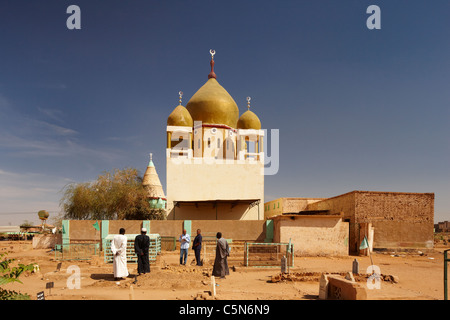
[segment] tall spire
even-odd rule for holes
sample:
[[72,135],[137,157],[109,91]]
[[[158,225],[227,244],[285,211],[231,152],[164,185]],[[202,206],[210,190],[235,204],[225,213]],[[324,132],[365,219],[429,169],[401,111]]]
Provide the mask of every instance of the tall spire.
[[165,207],[166,198],[158,175],[155,167],[152,160],[152,153],[150,153],[150,160],[147,168],[143,177],[142,184],[147,192],[147,199],[149,202],[152,209],[164,209]]
[[214,56],[216,52],[214,51],[216,50],[211,49],[210,51],[211,57],[211,61],[210,63],[211,67],[211,71],[208,76],[208,80],[209,79],[213,78],[216,79],[216,74],[214,72]]

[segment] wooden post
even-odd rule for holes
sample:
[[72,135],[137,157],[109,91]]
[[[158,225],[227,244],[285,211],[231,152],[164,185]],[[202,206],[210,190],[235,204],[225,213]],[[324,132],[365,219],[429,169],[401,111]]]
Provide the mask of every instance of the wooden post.
[[211,276],[211,284],[212,288],[211,292],[214,298],[216,295],[216,289],[215,276]]
[[134,300],[134,290],[132,285],[131,284],[130,289],[129,298],[130,300]]

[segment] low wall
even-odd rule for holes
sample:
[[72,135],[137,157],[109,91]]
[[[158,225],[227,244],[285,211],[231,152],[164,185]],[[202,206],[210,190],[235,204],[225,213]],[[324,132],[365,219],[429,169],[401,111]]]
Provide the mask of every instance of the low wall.
[[98,223],[96,220],[70,220],[70,228],[69,226],[70,234],[69,232],[70,241],[74,243],[79,242],[79,243],[88,242],[98,242],[101,240],[101,236],[100,231],[95,229],[93,225],[97,222],[100,229],[102,221],[98,219]]
[[[185,220],[153,220],[149,221],[137,220],[111,220],[102,222],[101,220],[71,220],[65,222],[69,231],[67,239],[71,243],[94,242],[101,242],[103,236],[110,234],[118,234],[121,227],[125,229],[126,234],[139,234],[145,223],[150,233],[154,233],[166,237],[176,237],[177,240],[185,226]],[[188,220],[190,223],[190,231],[192,239],[196,234],[196,230],[201,229],[203,235],[211,236],[215,236],[217,232],[222,232],[224,238],[242,241],[262,242],[265,237],[266,228],[264,220]],[[93,225],[97,223],[100,230],[97,230]]]
[[181,235],[183,228],[183,224],[184,220],[153,220],[151,221],[150,222],[150,233],[154,233],[158,234],[162,236],[173,237],[177,237],[178,240],[179,235]]
[[374,228],[374,240],[373,247],[376,249],[385,249],[390,248],[394,249],[401,248],[433,248],[434,244],[433,231],[431,224],[427,222],[419,223],[415,223],[400,221],[375,221],[371,223]]
[[32,245],[33,249],[41,249],[54,248],[56,244],[60,244],[62,240],[61,239],[61,234],[37,234],[33,236]]
[[342,217],[330,216],[279,216],[273,218],[274,222],[274,242],[288,243],[290,240],[294,245],[294,252],[296,256],[348,256],[348,223],[342,221]]
[[223,237],[235,241],[246,241],[263,242],[265,237],[265,221],[261,220],[229,220],[225,221],[215,220],[192,220],[192,234],[195,235],[197,229],[201,229],[203,235],[211,235],[215,236],[217,232],[221,232]]
[[[109,234],[119,234],[119,230],[123,227],[126,231],[126,234],[140,234],[141,230],[143,226],[143,221],[141,220],[109,220]],[[154,233],[155,232],[150,231],[150,233]]]

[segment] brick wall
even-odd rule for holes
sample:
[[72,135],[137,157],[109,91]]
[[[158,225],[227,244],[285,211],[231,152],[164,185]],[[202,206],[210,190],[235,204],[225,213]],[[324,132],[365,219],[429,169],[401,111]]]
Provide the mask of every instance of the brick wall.
[[349,221],[349,248],[352,253],[356,253],[362,240],[359,236],[359,228],[361,223],[371,223],[374,228],[374,248],[398,248],[413,247],[428,248],[433,245],[434,193],[413,193],[391,192],[359,191],[354,191],[308,205],[308,210],[330,210],[330,213],[343,213],[345,221]]
[[385,192],[357,192],[355,200],[355,221],[359,223],[367,222],[371,222],[375,230],[374,237],[374,248],[431,248],[433,244],[434,212],[434,193],[407,193]]

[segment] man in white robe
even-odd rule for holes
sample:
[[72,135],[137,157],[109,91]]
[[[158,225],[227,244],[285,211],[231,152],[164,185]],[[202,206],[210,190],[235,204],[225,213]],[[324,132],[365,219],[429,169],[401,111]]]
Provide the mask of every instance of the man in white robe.
[[114,276],[115,280],[119,280],[121,278],[126,278],[129,274],[127,267],[127,259],[126,254],[127,242],[127,238],[125,235],[125,228],[120,228],[119,235],[115,235],[111,243],[111,250],[113,254],[113,266]]

